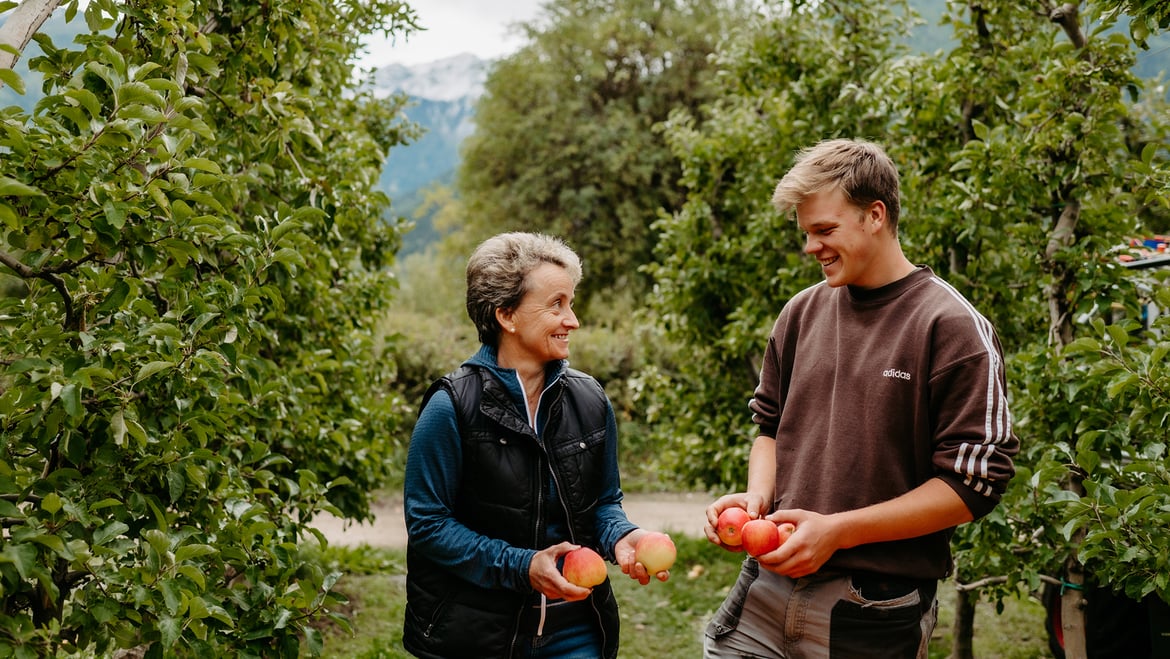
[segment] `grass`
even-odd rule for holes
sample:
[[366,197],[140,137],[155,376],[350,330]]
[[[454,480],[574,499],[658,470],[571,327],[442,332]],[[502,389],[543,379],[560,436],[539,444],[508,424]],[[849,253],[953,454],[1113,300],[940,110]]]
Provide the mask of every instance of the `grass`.
[[[654,581],[645,588],[625,577],[615,565],[609,568],[620,608],[622,621],[620,656],[624,659],[652,658],[665,659],[701,657],[702,635],[708,620],[736,578],[742,556],[718,549],[703,539],[676,537],[678,560],[667,583]],[[347,572],[337,587],[350,598],[348,613],[353,629],[352,636],[339,628],[326,628],[324,657],[352,659],[397,659],[411,656],[401,648],[402,622],[405,603],[405,551],[399,550],[330,548],[326,557]],[[978,605],[975,623],[974,656],[1001,659],[1031,659],[1051,656],[1046,645],[1042,607],[1033,599],[1006,600],[1002,614],[997,614],[993,605],[983,601]],[[931,642],[930,658],[941,659],[950,655],[955,593],[945,582],[940,588],[940,619]]]

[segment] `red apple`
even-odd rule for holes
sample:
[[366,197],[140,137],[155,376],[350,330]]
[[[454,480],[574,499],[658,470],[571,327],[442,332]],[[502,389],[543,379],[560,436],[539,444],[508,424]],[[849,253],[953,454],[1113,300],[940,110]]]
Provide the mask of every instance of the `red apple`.
[[781,545],[782,544],[787,541],[795,530],[795,525],[789,522],[785,522],[778,525],[778,532]]
[[607,568],[604,559],[595,551],[587,547],[581,547],[565,554],[563,563],[562,572],[566,580],[581,587],[591,588],[604,582],[607,576]]
[[729,546],[740,546],[742,542],[741,533],[743,525],[751,519],[745,509],[733,506],[722,511],[717,520],[716,531],[722,543]]
[[635,546],[635,555],[636,561],[641,563],[651,576],[670,569],[676,560],[676,548],[673,542],[667,534],[658,532],[649,532],[638,541]]
[[770,552],[778,548],[781,544],[780,535],[777,526],[774,522],[762,518],[749,521],[744,524],[741,531],[742,544],[747,553],[754,557]]

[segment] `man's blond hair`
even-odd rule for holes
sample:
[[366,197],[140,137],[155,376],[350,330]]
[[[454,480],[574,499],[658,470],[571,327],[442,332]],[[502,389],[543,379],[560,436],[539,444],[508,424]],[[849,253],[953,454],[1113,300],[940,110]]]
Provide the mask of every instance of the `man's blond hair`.
[[793,166],[779,182],[772,197],[772,203],[782,213],[789,213],[809,196],[835,188],[840,189],[849,203],[863,210],[875,201],[881,201],[886,208],[888,225],[892,233],[897,234],[897,225],[900,213],[900,196],[899,177],[896,166],[881,147],[869,141],[852,139],[829,139],[803,150],[799,153]]

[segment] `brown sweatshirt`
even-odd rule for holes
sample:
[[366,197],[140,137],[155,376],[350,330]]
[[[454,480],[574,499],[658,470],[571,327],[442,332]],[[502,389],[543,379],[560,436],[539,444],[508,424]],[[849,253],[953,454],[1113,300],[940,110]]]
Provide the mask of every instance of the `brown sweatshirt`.
[[[780,313],[768,342],[757,389],[749,405],[761,434],[776,438],[776,487],[774,509],[797,508],[825,514],[860,508],[900,496],[934,477],[941,477],[959,494],[977,519],[995,507],[1014,471],[1012,459],[1019,449],[1008,408],[1002,351],[993,327],[961,294],[924,266],[902,279],[874,291],[816,284],[793,297]],[[941,578],[950,574],[950,530],[912,539],[866,545],[837,551],[823,569],[865,570],[914,578]]]

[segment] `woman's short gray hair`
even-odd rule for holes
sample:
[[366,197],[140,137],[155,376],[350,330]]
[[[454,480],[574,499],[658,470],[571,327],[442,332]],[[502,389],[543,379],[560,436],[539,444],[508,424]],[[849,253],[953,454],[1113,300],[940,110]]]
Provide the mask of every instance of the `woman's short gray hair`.
[[466,305],[469,317],[476,326],[479,339],[484,344],[497,347],[501,330],[495,315],[497,309],[514,310],[520,303],[527,291],[526,283],[528,274],[545,263],[551,263],[566,269],[575,286],[581,280],[582,272],[579,256],[560,239],[543,234],[520,232],[510,232],[497,235],[482,242],[469,258],[466,270]]

